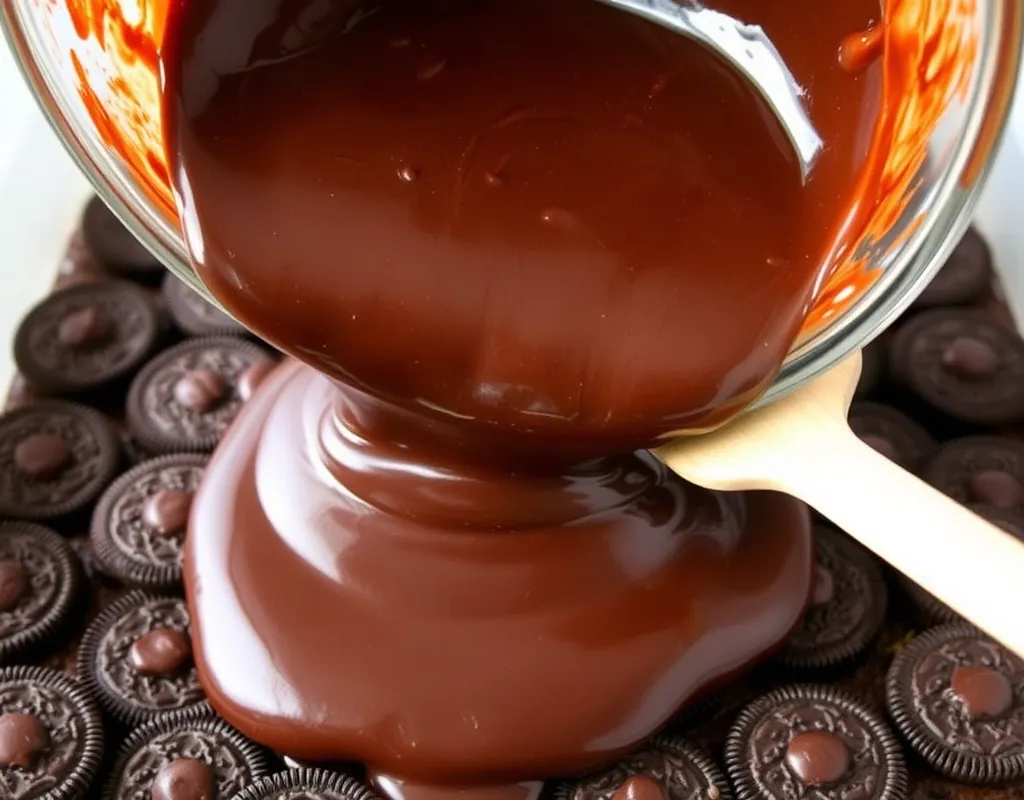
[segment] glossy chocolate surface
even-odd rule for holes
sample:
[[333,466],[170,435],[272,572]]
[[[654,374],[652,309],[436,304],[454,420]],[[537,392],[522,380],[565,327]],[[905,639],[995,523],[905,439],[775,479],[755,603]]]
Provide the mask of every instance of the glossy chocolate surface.
[[764,28],[804,88],[811,119],[828,145],[805,186],[772,114],[745,84],[702,49],[674,32],[590,0],[387,0],[370,4],[346,0],[188,0],[171,16],[164,48],[168,148],[186,235],[197,269],[212,292],[251,330],[315,367],[374,394],[424,413],[507,433],[513,445],[529,436],[533,448],[577,447],[592,454],[633,449],[676,429],[712,425],[748,404],[773,377],[797,333],[813,293],[872,197],[862,171],[881,90],[879,64],[851,72],[840,65],[840,44],[879,18],[879,0],[849,2],[718,0],[714,7]]
[[699,490],[669,475],[648,453],[628,454],[674,431],[715,425],[750,403],[771,380],[794,340],[817,288],[875,198],[864,165],[881,90],[878,65],[865,56],[852,71],[841,65],[840,46],[878,22],[878,2],[721,0],[716,7],[765,29],[806,91],[805,100],[827,148],[805,186],[774,118],[752,91],[708,53],[670,31],[591,0],[300,1],[190,0],[174,7],[163,49],[168,154],[186,236],[199,273],[217,298],[247,326],[299,360],[277,370],[248,401],[210,464],[192,510],[185,569],[197,668],[213,706],[246,734],[301,761],[361,760],[382,792],[411,800],[448,796],[453,786],[479,797],[529,798],[541,779],[597,768],[639,744],[691,700],[777,649],[796,625],[808,599],[812,558],[807,510],[797,501],[769,493],[729,498]]

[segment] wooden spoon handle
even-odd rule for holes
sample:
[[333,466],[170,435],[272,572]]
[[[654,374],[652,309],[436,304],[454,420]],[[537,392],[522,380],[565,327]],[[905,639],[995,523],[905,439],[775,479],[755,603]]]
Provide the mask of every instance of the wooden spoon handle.
[[777,487],[807,502],[869,549],[1020,656],[1024,654],[1024,543],[979,517],[874,451],[845,428],[818,445],[817,453],[805,458],[784,458],[782,472],[775,475]]

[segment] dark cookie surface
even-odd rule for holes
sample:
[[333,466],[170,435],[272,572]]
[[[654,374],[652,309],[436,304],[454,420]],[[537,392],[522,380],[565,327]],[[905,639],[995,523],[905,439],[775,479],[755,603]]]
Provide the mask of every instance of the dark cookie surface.
[[917,637],[895,657],[886,678],[886,698],[889,712],[901,734],[931,767],[956,780],[972,783],[997,783],[1024,778],[1024,662],[970,625],[950,624],[929,630]]
[[933,455],[937,447],[936,442],[924,428],[894,407],[877,403],[859,401],[852,404],[848,415],[849,425],[856,435],[880,453],[910,472],[918,473],[923,466]]
[[921,313],[904,324],[896,333],[892,341],[891,362],[894,377],[929,405],[951,418],[971,424],[1001,424],[1024,418],[1024,340],[978,310],[936,309]]
[[78,656],[78,673],[80,680],[94,687],[101,703],[118,720],[132,725],[159,717],[176,710],[194,707],[204,703],[204,695],[193,663],[190,642],[188,637],[189,617],[184,601],[173,597],[155,597],[136,591],[113,603],[93,621],[83,638]]
[[0,671],[0,796],[8,800],[76,800],[83,797],[95,778],[103,755],[104,738],[98,707],[87,691],[70,678],[53,670],[35,667],[11,667]]
[[779,658],[780,662],[790,668],[803,671],[823,670],[839,666],[859,656],[877,636],[884,622],[888,598],[887,588],[880,568],[875,558],[843,534],[830,528],[819,526],[815,530],[816,560],[810,603],[802,624]]
[[100,414],[85,407],[61,401],[44,401],[0,415],[0,516],[36,520],[55,519],[82,509],[95,499],[115,475],[121,459],[120,440],[110,423]]
[[657,789],[665,800],[688,800],[692,798],[721,798],[727,800],[731,795],[723,774],[716,764],[700,750],[681,737],[662,735],[652,740],[641,750],[625,758],[607,769],[572,782],[558,784],[553,793],[555,800],[630,800],[658,800]]
[[971,436],[951,441],[942,446],[924,469],[922,476],[928,483],[962,504],[982,504],[1010,511],[1021,511],[1024,506],[1024,443],[1008,438],[992,436]]
[[97,560],[106,573],[130,585],[159,590],[180,586],[185,532],[193,495],[199,485],[207,460],[206,456],[198,454],[175,454],[146,461],[136,466],[117,479],[102,496],[93,515],[90,537]]
[[759,698],[745,708],[731,727],[725,746],[726,767],[738,799],[771,798],[775,800],[817,799],[849,797],[900,800],[905,796],[907,781],[906,770],[897,740],[881,718],[853,696],[826,686],[801,685],[781,688]]
[[965,234],[947,261],[921,293],[915,301],[915,306],[921,308],[928,307],[958,305],[971,302],[986,292],[992,283],[993,274],[991,254],[987,245],[978,232],[971,227]]
[[246,329],[218,308],[207,301],[182,281],[169,272],[164,279],[162,286],[162,293],[166,301],[168,309],[174,322],[183,333],[189,336],[207,336],[221,334],[244,334]]
[[201,791],[213,788],[215,798],[231,798],[268,773],[268,760],[264,751],[211,712],[190,710],[176,713],[137,728],[128,738],[120,750],[103,795],[104,800],[176,800],[180,797],[202,797]]
[[314,768],[299,768],[268,776],[256,782],[235,796],[232,800],[379,800],[379,796],[368,787],[350,776],[324,769]]
[[100,280],[75,285],[49,296],[31,310],[21,323],[14,340],[14,357],[19,370],[35,388],[50,394],[77,394],[93,391],[125,377],[138,368],[153,351],[161,332],[156,308],[147,295],[134,285],[123,281]]
[[59,633],[74,611],[74,603],[79,594],[81,573],[77,556],[65,540],[55,533],[41,526],[28,523],[9,522],[0,524],[0,664],[6,664],[28,653],[53,644],[53,638]]
[[93,197],[87,205],[83,214],[81,226],[84,243],[89,253],[96,262],[112,272],[139,279],[154,279],[163,274],[163,266],[122,223],[98,197]]
[[211,451],[230,424],[244,401],[239,391],[240,378],[253,364],[270,359],[265,350],[235,337],[214,337],[187,341],[160,354],[137,375],[128,394],[126,414],[129,429],[145,450],[155,454],[180,450]]
[[887,351],[885,344],[879,340],[875,340],[862,349],[862,366],[861,375],[855,391],[855,398],[862,399],[874,393],[882,383],[886,371]]

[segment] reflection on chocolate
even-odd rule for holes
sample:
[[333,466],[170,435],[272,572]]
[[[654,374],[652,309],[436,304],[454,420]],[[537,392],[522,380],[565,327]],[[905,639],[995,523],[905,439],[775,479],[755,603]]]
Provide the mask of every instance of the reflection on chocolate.
[[640,775],[635,775],[628,778],[615,792],[612,800],[667,800],[665,791],[657,782],[648,776]]
[[18,767],[25,769],[31,769],[37,757],[48,749],[50,742],[50,736],[45,726],[35,715],[23,713],[8,713],[0,715],[0,768]]
[[1019,507],[1024,499],[1024,488],[1015,476],[998,469],[991,469],[978,472],[970,479],[969,490],[971,501],[985,503],[1003,509],[1013,509]]
[[110,328],[100,310],[93,306],[88,306],[66,316],[60,323],[58,327],[58,339],[62,345],[73,348],[80,348],[98,344],[103,341],[109,332]]
[[21,598],[25,593],[29,585],[28,576],[24,568],[19,562],[11,560],[0,560],[0,612],[6,612],[15,608]]
[[215,777],[210,767],[202,761],[189,758],[176,758],[160,768],[153,781],[152,792],[152,800],[218,800]]
[[192,370],[179,379],[174,388],[174,398],[180,405],[199,413],[204,413],[214,408],[224,397],[227,392],[227,388],[222,377],[212,370]]
[[239,395],[243,401],[248,401],[262,383],[273,371],[277,366],[276,362],[269,360],[261,360],[255,362],[239,376],[237,387]]
[[991,376],[999,369],[1000,364],[997,352],[987,343],[979,339],[962,336],[953,340],[942,354],[942,364],[960,377],[967,379]]
[[188,637],[184,632],[170,628],[157,628],[138,638],[132,645],[129,651],[129,657],[134,668],[142,675],[170,675],[190,662],[192,653]]
[[[766,29],[799,83],[829,102],[807,100],[813,123],[827,144],[805,186],[779,125],[756,93],[694,43],[666,28],[590,0],[491,0],[469,4],[404,0],[301,0],[284,12],[277,0],[193,0],[171,14],[161,54],[166,77],[165,116],[172,176],[188,175],[188,188],[178,187],[196,266],[206,286],[239,321],[280,348],[350,384],[431,417],[507,432],[549,450],[570,445],[593,455],[651,444],[664,433],[728,417],[750,402],[770,382],[798,332],[813,289],[875,201],[876,175],[865,171],[873,118],[879,105],[881,64],[851,75],[837,61],[839,43],[878,20],[878,0],[844,2],[729,0],[726,13]],[[305,13],[319,21],[314,27],[291,24]],[[236,13],[251,22],[219,27]],[[393,48],[395,38],[409,37],[411,47]]]
[[162,535],[174,534],[184,531],[193,500],[193,492],[176,489],[164,489],[158,491],[146,499],[142,511],[142,518],[147,527]]
[[790,742],[786,751],[786,763],[798,779],[808,786],[825,786],[841,779],[849,769],[851,761],[848,747],[836,734],[823,730],[814,730],[797,735]]
[[52,434],[33,434],[22,439],[14,449],[14,464],[19,473],[29,478],[40,480],[45,480],[55,477],[70,461],[71,454],[67,445],[62,437]]
[[955,667],[950,679],[950,687],[961,702],[969,718],[973,720],[999,717],[1006,713],[1013,705],[1013,689],[1006,676],[991,667],[980,665]]
[[360,760],[405,798],[442,796],[444,786],[531,782],[604,766],[661,727],[695,694],[715,688],[780,645],[794,628],[810,594],[810,522],[801,503],[769,493],[726,499],[673,478],[649,453],[629,454],[681,429],[721,421],[747,406],[773,378],[801,326],[813,290],[875,203],[878,160],[866,161],[882,84],[880,64],[851,75],[836,59],[840,41],[878,18],[878,1],[729,0],[727,12],[766,29],[804,87],[813,122],[828,144],[805,184],[777,123],[755,92],[701,48],[665,27],[590,0],[296,0],[193,0],[173,5],[161,49],[168,151],[196,271],[233,317],[303,362],[278,369],[239,413],[204,475],[186,538],[185,577],[198,670],[212,705],[240,730],[302,761]]

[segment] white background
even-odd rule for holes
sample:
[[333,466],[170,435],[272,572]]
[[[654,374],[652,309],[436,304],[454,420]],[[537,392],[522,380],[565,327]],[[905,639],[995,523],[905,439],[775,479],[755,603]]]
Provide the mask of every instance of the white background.
[[[9,350],[13,332],[25,310],[48,291],[67,241],[91,189],[54,136],[25,85],[4,43],[0,38],[0,106],[4,113],[0,123],[0,396],[9,384],[14,371]],[[993,246],[1007,295],[1019,321],[1024,321],[1024,79],[1018,89],[1016,107],[1003,150],[978,211],[977,224]]]

